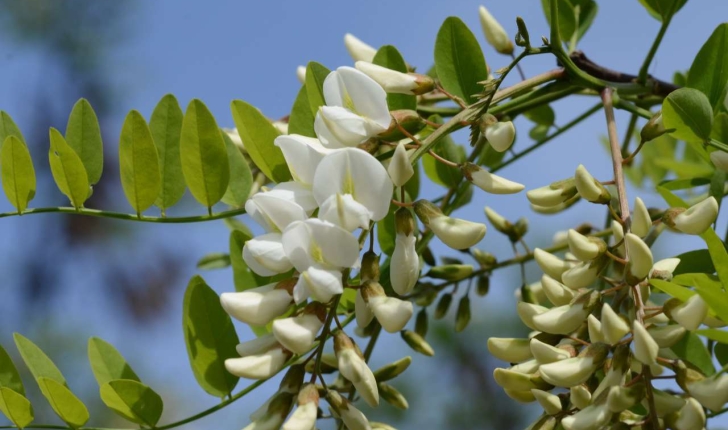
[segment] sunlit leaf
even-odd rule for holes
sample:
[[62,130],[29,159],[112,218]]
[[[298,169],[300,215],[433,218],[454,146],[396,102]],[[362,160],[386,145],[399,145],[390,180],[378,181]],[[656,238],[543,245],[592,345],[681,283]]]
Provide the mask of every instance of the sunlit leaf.
[[26,143],[22,133],[9,114],[4,111],[0,111],[0,142],[4,142],[9,136],[14,136],[21,140],[21,142]]
[[0,387],[0,410],[13,424],[19,428],[24,428],[30,424],[34,418],[34,410],[29,400],[23,395],[7,387]]
[[310,105],[308,98],[308,93],[305,83],[299,91],[292,107],[289,119],[288,128],[289,134],[296,134],[315,138],[314,123],[315,117]]
[[88,197],[90,192],[89,180],[81,158],[75,152],[66,142],[63,136],[56,129],[50,128],[50,148],[48,153],[51,170],[54,179],[60,191],[69,198],[72,205],[76,208],[80,208]]
[[74,429],[81,427],[89,420],[89,414],[88,410],[81,400],[77,397],[64,385],[53,379],[42,377],[38,377],[37,381],[42,393],[47,399],[55,413],[65,422]]
[[74,105],[68,120],[65,136],[66,141],[80,158],[87,173],[90,186],[99,182],[103,168],[103,142],[97,117],[93,109],[87,100],[82,98]]
[[662,107],[663,122],[666,129],[672,130],[671,135],[678,139],[698,143],[703,142],[710,138],[712,129],[713,113],[710,101],[702,92],[691,88],[681,88],[669,94],[663,102]]
[[680,259],[680,262],[673,272],[675,276],[686,273],[715,273],[715,268],[710,257],[709,251],[706,248],[701,250],[697,250],[691,251],[681,254],[675,257]]
[[184,114],[175,96],[167,93],[157,104],[152,114],[149,125],[158,154],[161,179],[161,189],[155,203],[163,211],[177,203],[185,193],[186,187],[181,165],[180,150],[180,138]]
[[[563,42],[569,43],[576,31],[577,40],[582,38],[591,25],[598,11],[598,4],[593,0],[557,0],[559,13],[559,33]],[[542,0],[541,2],[547,21],[551,22],[550,0]]]
[[307,98],[312,116],[315,116],[320,106],[325,105],[325,101],[323,93],[323,84],[325,79],[331,71],[321,64],[313,61],[308,63],[306,73],[305,86],[307,93]]
[[22,357],[26,365],[36,379],[41,378],[45,378],[53,380],[63,385],[67,385],[65,379],[60,371],[48,356],[37,346],[31,341],[18,333],[14,333],[13,335],[16,346]]
[[688,332],[681,340],[670,348],[679,358],[694,365],[707,376],[711,376],[715,373],[715,369],[713,365],[711,356],[703,342],[697,334]]
[[662,280],[656,279],[651,279],[650,284],[655,287],[659,290],[663,292],[684,302],[697,293],[690,289],[674,283]]
[[702,329],[694,331],[697,336],[698,335],[704,336],[717,342],[725,344],[728,344],[728,331],[721,330],[717,329]]
[[698,90],[706,95],[712,108],[717,111],[723,103],[725,97],[726,85],[728,82],[728,23],[721,23],[713,32],[710,37],[701,48],[692,63],[687,79],[687,86]]
[[700,235],[706,243],[715,268],[717,269],[717,273],[724,288],[728,290],[728,253],[722,241],[713,229],[710,228]]
[[17,369],[6,350],[0,344],[0,387],[6,387],[22,395],[25,395],[25,389]]
[[23,212],[35,195],[36,187],[36,181],[35,172],[30,154],[27,147],[20,139],[13,135],[6,138],[0,149],[0,175],[4,192],[11,203],[19,212]]
[[229,239],[230,261],[233,271],[233,275],[236,291],[240,292],[248,289],[255,288],[258,284],[256,277],[248,267],[242,257],[242,252],[245,242],[253,237],[252,233],[239,230],[232,231]]
[[234,207],[243,207],[250,193],[253,180],[250,168],[239,148],[235,145],[227,134],[223,134],[228,156],[230,171],[230,179],[226,193],[222,196],[222,201],[227,204]]
[[124,193],[128,201],[137,214],[140,214],[154,204],[160,194],[161,184],[160,168],[157,149],[146,121],[139,112],[132,110],[127,116],[122,127],[119,143],[119,155],[121,182]]
[[481,93],[483,89],[481,82],[488,79],[488,72],[484,56],[480,46],[474,35],[462,20],[456,17],[449,17],[444,22],[437,33],[434,56],[437,74],[443,87],[450,93],[463,99],[466,103],[471,104],[477,100],[476,95]]
[[124,358],[114,346],[107,342],[97,337],[91,337],[88,343],[88,357],[94,375],[100,387],[101,386],[113,380],[122,379],[140,381],[139,378]]
[[152,427],[156,425],[160,418],[163,411],[163,400],[156,392],[147,386],[135,380],[129,380],[122,379],[109,381],[100,387],[100,396],[103,402],[111,409],[123,417],[130,421]]

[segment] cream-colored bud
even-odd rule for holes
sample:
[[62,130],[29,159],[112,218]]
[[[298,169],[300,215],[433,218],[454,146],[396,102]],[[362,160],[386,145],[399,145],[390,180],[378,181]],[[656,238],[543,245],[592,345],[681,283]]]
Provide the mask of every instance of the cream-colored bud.
[[514,141],[516,131],[514,125],[511,121],[506,121],[502,122],[497,122],[488,126],[486,129],[484,134],[486,139],[494,150],[498,152],[503,152],[510,148]]
[[349,430],[373,430],[365,415],[351,404],[348,400],[342,398],[340,394],[330,389],[327,393],[327,400],[334,410],[334,411],[341,419]]
[[596,405],[595,404],[583,409],[575,414],[565,417],[560,421],[565,430],[595,430],[600,429],[608,423],[613,414],[607,407],[606,403]]
[[636,197],[632,217],[631,232],[642,238],[646,237],[652,225],[652,221],[649,213],[643,201],[638,197]]
[[416,76],[394,70],[365,61],[356,61],[355,68],[367,75],[376,82],[388,93],[393,93],[413,95],[418,87]]
[[298,316],[275,320],[272,327],[273,334],[283,347],[297,354],[305,354],[310,350],[314,343],[317,334],[323,325],[323,318],[315,313],[304,313]]
[[502,216],[489,207],[487,205],[484,209],[484,212],[487,218],[496,230],[503,233],[508,234],[513,228],[513,224],[511,223]]
[[400,333],[403,340],[414,350],[422,354],[430,357],[435,355],[435,351],[425,340],[421,335],[413,331],[408,330],[404,330],[400,332]]
[[319,401],[319,395],[315,384],[309,383],[304,385],[298,395],[298,406],[282,427],[282,430],[312,430],[315,426],[317,416]]
[[257,354],[244,356],[239,358],[231,358],[225,360],[225,366],[228,371],[234,375],[245,378],[258,380],[262,379],[266,379],[272,376],[282,369],[286,362],[292,356],[291,352],[284,349],[279,346]]
[[[614,219],[611,224],[611,228],[612,232],[613,242],[615,245],[618,243],[623,242],[624,237],[624,229],[622,225]],[[616,253],[623,256],[625,247],[623,243],[621,243],[616,249]]]
[[560,213],[565,210],[569,208],[579,201],[581,198],[577,193],[563,202],[553,206],[543,206],[532,204],[530,204],[531,209],[535,212],[548,215]]
[[554,234],[552,240],[552,245],[556,247],[556,246],[560,246],[567,245],[568,243],[568,231],[566,230],[560,230],[555,233]]
[[357,325],[358,327],[363,328],[369,325],[369,323],[373,320],[374,316],[371,309],[362,296],[361,290],[360,288],[357,292],[355,300],[355,313]]
[[649,277],[650,279],[654,278],[668,281],[672,280],[674,270],[675,270],[680,263],[680,258],[668,258],[659,261],[654,264],[650,272]]
[[347,33],[344,37],[344,43],[347,50],[351,57],[356,61],[361,61],[372,62],[377,51],[375,48],[365,43],[350,33]]
[[377,281],[366,281],[361,288],[362,296],[374,315],[382,326],[387,332],[394,333],[403,329],[413,314],[413,307],[412,302],[386,296],[382,287]]
[[341,375],[352,383],[366,403],[373,407],[379,405],[379,394],[376,380],[371,370],[358,351],[355,347],[352,340],[345,333],[339,332],[334,336],[334,348],[337,358],[339,371]]
[[461,169],[465,177],[472,183],[488,193],[495,194],[512,194],[520,192],[524,189],[524,185],[509,180],[491,173],[477,165],[472,163],[465,163],[461,165]]
[[576,330],[586,319],[589,313],[582,304],[569,304],[552,308],[544,312],[534,316],[532,320],[536,330],[552,334],[569,334]]
[[569,264],[554,255],[539,248],[535,248],[534,253],[534,259],[545,274],[558,281],[562,281],[562,274],[570,268]]
[[577,191],[574,179],[570,178],[565,180],[559,181],[546,186],[534,189],[527,192],[527,199],[534,205],[542,207],[550,207],[559,205],[567,201],[577,195]]
[[220,301],[223,308],[229,314],[235,318],[247,324],[258,325],[266,325],[275,318],[285,313],[292,303],[292,297],[289,291],[285,288],[275,288],[279,283],[273,283],[267,285],[236,293],[223,293],[220,297]]
[[264,404],[265,409],[256,414],[256,418],[251,420],[254,421],[242,430],[274,430],[280,428],[291,409],[295,398],[295,393],[282,392],[278,392]]
[[590,174],[584,166],[580,164],[577,168],[574,179],[577,190],[581,197],[590,202],[600,204],[609,204],[611,197],[609,191]]
[[710,161],[714,164],[716,168],[725,172],[728,172],[728,153],[721,150],[718,150],[710,153]]
[[390,280],[392,287],[397,294],[402,295],[410,294],[416,284],[420,274],[420,261],[416,249],[416,238],[414,234],[406,235],[402,233],[397,233],[395,237],[395,248],[391,258],[390,271]]
[[703,324],[711,328],[720,328],[724,327],[728,324],[724,321],[716,317],[709,315],[703,320]]
[[587,320],[589,338],[592,343],[597,342],[607,342],[603,335],[602,330],[602,325],[601,321],[592,314],[590,314]]
[[532,355],[539,364],[547,364],[566,359],[571,358],[571,354],[566,350],[542,342],[535,338],[530,339],[530,350]]
[[634,354],[635,358],[644,364],[651,365],[657,364],[656,360],[660,347],[652,337],[642,323],[638,321],[634,321],[633,326],[633,338]]
[[542,306],[529,303],[521,301],[517,303],[517,313],[520,318],[525,325],[530,328],[534,330],[538,330],[535,325],[533,321],[534,317],[549,310],[548,308]]
[[390,384],[384,383],[379,383],[379,391],[382,398],[390,404],[395,407],[399,409],[406,410],[409,406],[408,402],[403,394]]
[[597,279],[604,266],[604,261],[595,260],[590,262],[582,262],[568,269],[562,276],[562,281],[565,286],[575,290],[589,286]]
[[505,30],[500,24],[490,13],[484,6],[479,6],[479,12],[480,20],[483,32],[488,43],[500,53],[506,55],[511,55],[514,50],[514,46]]
[[[680,397],[668,393],[664,391],[653,388],[653,396],[655,407],[658,417],[662,418],[667,415],[678,411],[686,404],[686,400]],[[648,407],[649,404],[645,398],[642,402],[643,406]]]
[[532,394],[530,390],[516,390],[504,389],[504,392],[508,397],[521,403],[527,403],[534,402],[536,397]]
[[301,84],[305,84],[306,72],[306,67],[304,66],[298,66],[296,70],[296,74],[298,79]]
[[667,421],[672,421],[670,428],[677,430],[697,430],[705,428],[706,418],[702,405],[693,397],[687,399],[686,403],[677,414],[677,419]]
[[628,280],[629,284],[635,285],[640,281],[647,277],[651,270],[653,265],[653,258],[650,249],[644,241],[638,236],[632,233],[625,234],[625,244],[627,253],[629,260],[628,265],[628,273],[633,278]]
[[536,400],[544,410],[545,413],[549,415],[555,415],[562,412],[562,406],[560,398],[556,395],[553,394],[546,391],[536,389],[532,389],[531,392],[534,396]]
[[529,375],[534,373],[539,369],[539,364],[537,360],[531,359],[517,364],[510,367],[507,369],[519,373],[529,374]]
[[647,330],[660,348],[670,348],[682,339],[686,332],[685,328],[678,324],[671,324],[664,326],[652,326]]
[[513,391],[529,391],[535,388],[544,388],[542,384],[537,383],[532,376],[534,375],[518,372],[513,370],[501,368],[496,368],[493,373],[494,379],[498,385],[505,389]]
[[487,346],[490,353],[496,358],[509,363],[517,363],[531,359],[533,357],[530,346],[530,340],[525,338],[502,338],[490,337],[487,342]]
[[582,384],[570,387],[570,398],[571,404],[575,407],[579,409],[584,409],[589,406],[592,397],[591,393],[586,386]]
[[570,251],[578,259],[582,261],[591,261],[602,255],[606,250],[606,244],[601,239],[597,238],[586,237],[573,229],[568,230],[568,243]]
[[630,332],[630,326],[621,316],[616,313],[608,303],[605,303],[602,308],[601,319],[601,331],[606,342],[612,345],[617,344],[626,334]]
[[474,266],[467,264],[447,264],[433,267],[427,272],[425,276],[436,279],[440,279],[455,282],[468,278],[474,272]]
[[396,147],[388,166],[387,170],[392,181],[395,186],[400,187],[404,186],[407,182],[414,174],[414,170],[408,156],[404,142],[399,142]]
[[667,210],[662,216],[662,220],[666,225],[684,233],[699,235],[706,231],[711,225],[717,217],[719,207],[715,198],[711,196],[687,209],[678,207]]
[[550,277],[544,274],[541,279],[541,285],[544,292],[549,301],[555,306],[560,306],[568,304],[575,298],[577,294],[576,292]]
[[371,428],[373,430],[397,430],[397,429],[385,423],[377,422],[370,422]]
[[441,216],[430,220],[428,226],[433,232],[445,245],[458,250],[470,248],[482,240],[486,233],[486,227],[483,223],[478,223],[446,216]]
[[709,307],[699,294],[695,294],[689,298],[686,302],[680,303],[678,299],[671,299],[665,303],[664,308],[665,312],[668,317],[682,326],[689,331],[693,331],[697,329],[708,314]]
[[584,383],[604,361],[609,350],[608,345],[596,343],[591,345],[582,352],[579,356],[542,365],[539,368],[539,372],[544,381],[556,386],[565,387],[570,387]]
[[715,412],[722,410],[724,406],[728,401],[728,375],[722,374],[719,376],[715,376],[687,384],[687,388],[690,395],[707,408]]
[[630,408],[645,397],[645,387],[643,383],[638,383],[627,386],[619,385],[610,387],[607,396],[607,405],[610,411],[615,413],[619,413]]

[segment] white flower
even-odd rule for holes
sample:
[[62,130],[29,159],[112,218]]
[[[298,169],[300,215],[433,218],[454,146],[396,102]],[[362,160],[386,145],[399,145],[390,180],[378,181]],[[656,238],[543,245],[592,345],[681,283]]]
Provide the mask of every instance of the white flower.
[[487,342],[487,346],[490,353],[495,357],[503,361],[510,363],[516,363],[528,360],[533,358],[531,351],[529,339],[509,338],[502,338],[490,337]]
[[247,290],[243,292],[231,293],[223,293],[220,297],[221,303],[226,312],[235,318],[245,323],[255,325],[266,325],[275,318],[283,314],[290,306],[292,302],[292,298],[289,292],[284,288],[276,288],[279,283],[272,283],[267,285]]
[[704,428],[706,421],[705,413],[702,406],[696,399],[691,397],[687,399],[686,405],[682,407],[678,413],[678,417],[671,427],[675,430],[699,430]]
[[358,289],[356,294],[355,303],[355,312],[356,320],[358,327],[363,328],[369,325],[369,323],[373,320],[374,316],[369,306],[364,299],[361,292],[361,289]]
[[570,268],[570,264],[564,261],[552,254],[539,248],[535,248],[534,253],[534,259],[545,274],[558,281],[562,281],[562,274]]
[[592,397],[591,393],[585,385],[579,385],[570,387],[570,400],[573,405],[579,409],[585,409],[590,404]]
[[552,308],[544,312],[534,316],[532,320],[535,328],[540,331],[553,334],[569,334],[576,330],[586,319],[589,313],[582,304],[569,304]]
[[243,249],[243,258],[245,262],[252,271],[261,276],[271,276],[289,271],[293,267],[284,250],[282,242],[282,235],[279,233],[268,233],[256,237],[245,242]]
[[351,339],[343,333],[339,332],[334,336],[334,347],[338,362],[338,368],[341,375],[352,383],[366,403],[373,407],[379,405],[379,395],[376,380],[371,370],[361,356],[357,352]]
[[347,148],[327,154],[319,164],[314,176],[313,189],[313,194],[318,204],[323,204],[329,197],[339,194],[344,195],[349,194],[356,201],[372,212],[372,221],[378,221],[385,217],[389,211],[393,190],[393,185],[386,170],[377,159],[367,152],[354,148]]
[[595,430],[600,429],[607,424],[613,414],[608,408],[605,402],[598,405],[591,405],[573,415],[567,416],[562,419],[561,423],[565,430]]
[[630,330],[630,328],[626,321],[617,314],[608,303],[605,303],[602,308],[601,321],[601,332],[606,343],[613,345],[617,344]]
[[631,232],[642,238],[646,237],[652,225],[652,221],[645,205],[639,197],[636,197],[632,218]]
[[466,163],[462,165],[461,169],[466,178],[475,185],[487,192],[493,194],[512,194],[520,192],[524,189],[524,185],[509,180],[491,173],[477,165],[472,163]]
[[489,12],[484,6],[480,6],[479,13],[482,29],[488,43],[496,49],[500,53],[507,55],[513,54],[514,47],[508,35],[500,24]]
[[715,166],[717,168],[725,172],[728,172],[728,153],[721,150],[718,150],[710,153],[710,159]]
[[686,302],[680,304],[666,311],[669,317],[670,318],[685,328],[686,330],[693,331],[697,329],[708,314],[708,305],[698,293],[689,298]]
[[454,249],[466,249],[475,245],[482,240],[486,232],[486,227],[483,223],[478,223],[446,216],[441,216],[430,220],[427,225],[440,240],[448,246]]
[[719,207],[716,199],[712,196],[696,204],[683,212],[680,213],[672,219],[672,226],[683,233],[699,235],[706,231],[717,218]]
[[500,152],[506,151],[513,143],[515,139],[515,127],[511,121],[506,121],[502,122],[497,122],[488,126],[485,131],[485,137],[495,151]]
[[301,221],[307,219],[308,215],[302,206],[292,200],[293,192],[277,191],[275,189],[268,192],[261,192],[254,194],[251,198],[246,201],[245,206],[246,212],[260,225],[268,232],[273,232],[280,233],[290,224],[295,221]]
[[571,356],[569,352],[563,349],[549,345],[533,337],[530,341],[530,350],[533,356],[539,364],[543,365],[570,358]]
[[315,266],[325,269],[335,270],[354,266],[358,259],[359,253],[359,245],[357,239],[349,232],[340,227],[325,221],[313,218],[303,221],[295,222],[288,226],[282,236],[283,249],[291,264],[300,272],[304,272],[310,267]]
[[282,135],[277,137],[274,142],[281,150],[294,180],[310,187],[313,185],[314,174],[318,165],[325,155],[333,151],[323,146],[318,139],[294,134],[290,135]]
[[541,376],[545,381],[553,385],[561,387],[570,387],[582,384],[591,376],[598,366],[593,357],[574,357],[542,365],[538,368]]
[[308,383],[302,387],[298,395],[298,405],[296,409],[283,426],[281,430],[314,430],[318,412],[319,398],[318,390],[314,384]]
[[653,258],[650,249],[640,237],[632,233],[627,233],[625,236],[625,244],[628,257],[629,257],[628,268],[629,273],[638,281],[647,277],[651,270],[653,265]]
[[374,315],[382,326],[387,332],[394,333],[402,330],[413,314],[413,307],[412,302],[391,297],[386,296],[382,286],[378,282],[370,280],[365,282],[361,287],[362,296]]
[[609,193],[601,183],[597,182],[581,163],[577,168],[574,179],[575,181],[576,188],[580,196],[589,202],[601,204],[608,204],[611,198]]
[[537,401],[544,410],[545,413],[549,415],[556,415],[562,411],[562,407],[560,398],[556,395],[552,394],[548,392],[536,389],[532,389],[531,392],[533,394]]
[[376,82],[388,93],[394,93],[414,95],[414,90],[418,89],[417,77],[409,74],[400,72],[365,61],[356,61],[355,68],[365,74]]
[[386,93],[382,87],[362,72],[350,67],[341,67],[330,73],[324,81],[323,89],[326,105],[320,107],[315,119],[314,126],[316,134],[324,146],[330,148],[339,148],[355,146],[388,129],[391,123],[391,119],[386,100]]
[[651,365],[657,364],[656,360],[659,350],[659,346],[644,326],[638,321],[634,321],[633,326],[633,338],[634,354],[635,358],[644,364]]
[[310,296],[322,303],[327,303],[336,295],[343,293],[342,273],[340,271],[324,269],[315,266],[311,266],[301,273],[297,282],[293,290],[293,295],[294,301],[298,304],[302,303]]
[[371,62],[376,54],[377,50],[349,33],[344,36],[344,44],[351,57],[356,61],[364,61]]
[[305,84],[306,76],[306,72],[307,68],[304,66],[298,66],[296,70],[296,74],[298,79],[301,84]]
[[591,261],[602,255],[606,249],[606,245],[600,239],[587,237],[572,229],[568,230],[568,241],[569,249],[576,258],[582,261]]
[[390,271],[390,280],[392,287],[397,294],[401,295],[405,295],[410,293],[416,284],[419,277],[420,267],[419,257],[416,251],[416,238],[414,234],[397,233],[395,239],[395,247],[391,258]]
[[677,267],[680,263],[680,258],[668,258],[659,261],[654,264],[649,274],[649,278],[655,278],[664,280],[668,281],[672,280],[673,273]]
[[304,354],[308,352],[313,344],[317,334],[323,325],[320,316],[314,313],[304,313],[295,317],[273,320],[272,331],[274,336],[283,347],[297,354]]
[[721,410],[728,400],[728,375],[724,374],[717,377],[709,377],[696,382],[688,383],[687,388],[690,395],[701,403],[702,405],[715,412]]
[[280,371],[291,356],[290,352],[282,348],[277,341],[266,349],[249,351],[250,347],[245,344],[238,345],[238,353],[246,355],[239,358],[231,358],[225,360],[225,366],[228,371],[234,375],[245,378],[252,379],[265,379],[270,377]]
[[556,306],[560,306],[568,304],[576,296],[576,292],[550,277],[544,274],[541,279],[541,286],[546,296],[551,303]]
[[330,390],[327,394],[327,399],[332,407],[334,414],[339,416],[349,430],[372,430],[372,428],[364,414],[356,408],[347,400],[341,397],[337,392]]
[[409,179],[414,175],[414,170],[408,156],[404,141],[400,142],[395,149],[388,166],[387,170],[394,185],[398,187],[404,186]]
[[348,231],[352,232],[358,228],[365,230],[369,230],[369,223],[372,217],[372,212],[363,205],[355,200],[351,194],[336,194],[331,196],[322,203],[319,209],[318,217],[323,220],[330,222],[343,228]]

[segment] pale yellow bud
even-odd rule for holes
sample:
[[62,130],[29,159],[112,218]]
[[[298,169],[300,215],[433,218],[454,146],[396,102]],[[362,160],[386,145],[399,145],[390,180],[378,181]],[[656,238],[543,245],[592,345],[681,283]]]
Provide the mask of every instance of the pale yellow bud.
[[524,189],[524,185],[517,183],[491,173],[477,165],[472,163],[464,163],[461,167],[462,172],[466,178],[475,185],[487,192],[493,194],[512,194],[520,192]]
[[510,363],[516,363],[528,360],[533,358],[531,351],[529,339],[521,338],[500,338],[492,337],[488,339],[487,346],[490,353],[495,357],[503,361]]
[[525,302],[517,302],[517,313],[520,318],[525,325],[530,328],[534,330],[538,330],[535,325],[533,321],[534,317],[549,310],[548,308],[542,306],[529,303]]
[[638,321],[634,321],[633,326],[633,342],[635,358],[644,364],[651,365],[656,364],[656,360],[659,350],[659,346],[642,324]]
[[547,275],[543,275],[541,279],[541,285],[544,292],[549,301],[555,306],[560,306],[568,304],[576,297],[577,293],[573,290],[560,283]]
[[511,121],[507,121],[503,122],[497,122],[488,126],[485,131],[485,137],[495,151],[500,152],[506,151],[513,143],[515,139],[515,127]]
[[598,405],[592,405],[580,411],[573,415],[567,416],[562,419],[561,423],[565,430],[595,430],[600,429],[608,423],[612,416],[612,412],[608,408],[605,402]]
[[555,415],[562,412],[562,406],[560,398],[556,395],[550,393],[546,391],[536,389],[532,389],[531,392],[534,396],[536,400],[544,410],[545,413],[549,415]]
[[671,347],[682,339],[686,332],[685,328],[678,324],[672,324],[664,326],[652,326],[647,330],[660,348],[669,348]]
[[583,165],[579,165],[576,171],[574,179],[577,190],[581,197],[590,202],[600,204],[609,204],[611,197],[609,191],[590,174]]
[[558,281],[562,281],[562,274],[570,268],[569,264],[554,255],[539,248],[535,248],[534,253],[534,259],[545,274]]
[[628,273],[633,278],[628,280],[629,284],[635,285],[640,281],[647,277],[651,270],[653,265],[653,258],[650,249],[644,241],[638,236],[632,233],[625,234],[625,244],[629,260],[628,267]]
[[640,198],[636,196],[632,217],[631,232],[642,238],[646,237],[652,225],[652,221],[646,206]]
[[719,207],[716,199],[712,195],[710,197],[694,205],[686,210],[683,208],[673,208],[669,210],[664,214],[662,219],[664,223],[684,233],[697,235],[701,234],[707,230],[717,218]]
[[687,384],[687,388],[690,395],[707,408],[715,412],[722,410],[724,406],[728,401],[728,375],[723,374],[716,377],[715,376]]
[[605,303],[602,308],[601,319],[601,331],[606,342],[612,345],[617,344],[626,334],[630,332],[630,328],[627,322],[619,315],[614,311],[608,303]]
[[590,404],[592,396],[588,388],[584,385],[578,385],[570,388],[570,400],[573,406],[579,409],[585,409]]
[[602,333],[602,323],[591,313],[587,319],[587,322],[589,338],[592,343],[597,342],[606,342]]
[[573,229],[569,229],[567,238],[570,251],[578,260],[585,261],[590,261],[595,259],[602,255],[606,250],[606,244],[600,238],[586,237]]
[[488,43],[496,49],[500,54],[511,55],[514,50],[513,44],[504,29],[500,24],[490,13],[484,6],[480,6],[479,13],[482,29]]
[[571,354],[565,350],[542,342],[535,338],[530,340],[530,349],[533,357],[537,360],[539,364],[546,364],[571,358]]
[[681,303],[676,299],[671,299],[665,303],[664,308],[666,315],[689,331],[693,331],[697,329],[708,314],[709,307],[699,294],[695,294],[689,298],[686,302]]
[[372,62],[377,51],[375,48],[365,43],[351,34],[347,33],[344,37],[344,44],[351,57],[356,61],[361,61]]
[[414,174],[414,170],[408,156],[404,142],[400,142],[395,149],[387,170],[394,185],[398,187],[403,187]]

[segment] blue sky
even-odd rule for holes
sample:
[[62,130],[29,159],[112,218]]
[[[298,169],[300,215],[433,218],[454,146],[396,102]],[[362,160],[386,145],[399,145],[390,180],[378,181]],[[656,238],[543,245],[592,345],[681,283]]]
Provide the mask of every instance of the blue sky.
[[[111,53],[105,70],[120,93],[114,103],[115,119],[103,125],[109,136],[118,136],[126,111],[136,109],[148,117],[157,101],[166,93],[174,93],[184,106],[192,98],[201,98],[213,112],[221,126],[233,126],[228,103],[240,98],[260,108],[271,119],[286,115],[299,88],[295,68],[313,59],[331,68],[352,64],[341,41],[348,31],[374,46],[394,44],[409,62],[425,72],[432,64],[434,40],[439,26],[447,16],[459,16],[470,26],[483,46],[489,65],[496,70],[510,62],[484,43],[477,16],[478,1],[380,1],[362,2],[326,1],[308,2],[286,1],[271,2],[160,0],[153,2],[136,2],[130,21],[130,32]],[[86,337],[98,334],[118,346],[150,384],[187,407],[170,408],[162,420],[170,421],[216,403],[196,386],[188,367],[180,325],[183,284],[171,297],[175,301],[161,321],[148,328],[127,323],[111,299],[93,293],[89,285],[100,281],[91,267],[98,255],[81,255],[78,268],[59,267],[58,281],[66,286],[51,315],[42,316],[70,332],[69,348],[83,349]],[[595,61],[621,71],[636,73],[660,25],[635,0],[599,1],[600,13],[579,46]],[[571,175],[581,162],[599,179],[611,177],[611,165],[598,137],[606,133],[602,114],[597,114],[571,132],[501,172],[503,176],[525,184],[528,190]],[[205,253],[227,249],[227,230],[222,222],[179,226],[123,226],[138,229],[132,240],[114,244],[102,258],[115,259],[120,264],[154,264],[154,257],[145,250],[162,241],[189,254],[185,278],[195,273],[193,262]],[[702,43],[728,14],[728,3],[723,0],[693,0],[676,16],[649,72],[669,80],[675,70],[686,71]],[[25,103],[28,85],[44,86],[48,52],[38,52],[0,40],[0,58],[7,59],[0,71],[0,108],[9,112],[22,128],[39,107]],[[470,206],[457,212],[460,217],[483,221],[482,207],[486,204],[512,220],[527,213],[531,223],[530,246],[546,246],[555,230],[568,228],[587,220],[602,224],[603,210],[583,203],[556,219],[531,213],[524,195],[490,196],[477,192]],[[53,215],[0,220],[0,267],[9,279],[0,288],[6,300],[0,301],[0,338],[6,346],[11,331],[22,331],[30,315],[16,315],[10,305],[20,293],[12,290],[15,254],[35,251],[22,243],[38,223],[53,223]],[[538,0],[490,1],[485,4],[511,35],[516,33],[515,15],[523,16],[534,42],[549,32]],[[492,321],[491,313],[504,306],[514,306],[512,291],[517,283],[517,270],[504,270],[493,277],[494,293],[477,302],[476,322]],[[256,396],[188,428],[241,428],[247,414],[263,400]],[[657,241],[661,258],[684,250],[702,247],[699,239],[680,237],[668,233]],[[565,123],[595,102],[583,96],[557,103],[557,124]],[[390,336],[386,343],[394,348],[384,348],[373,357],[376,366],[408,354],[396,336]],[[505,259],[511,255],[508,242],[492,230],[479,246]],[[436,409],[410,404],[414,423],[400,428],[418,428],[418,423],[441,419]],[[555,67],[553,56],[537,56],[522,63],[529,76]],[[204,275],[220,292],[232,289],[228,271]],[[663,202],[651,191],[629,189],[630,202],[638,192],[648,205],[660,206]],[[434,370],[441,362],[415,357],[418,376]],[[517,121],[521,134],[515,148],[528,146],[527,122]],[[179,212],[202,213],[203,209],[188,203]],[[468,336],[485,344],[487,336],[476,331]],[[620,113],[617,119],[621,131],[626,125],[628,116]],[[428,384],[448,383],[447,377],[436,376]],[[535,281],[538,275],[531,266],[528,280]],[[1,201],[0,211],[11,210],[8,203]],[[126,208],[120,194],[115,207]],[[721,235],[726,221],[725,213],[719,224]],[[424,194],[434,196],[435,188],[427,187]],[[40,182],[39,187],[53,188],[53,184]],[[40,200],[33,203],[43,207],[50,203]],[[30,143],[44,148],[48,141]],[[106,145],[116,145],[115,139],[107,139]]]

